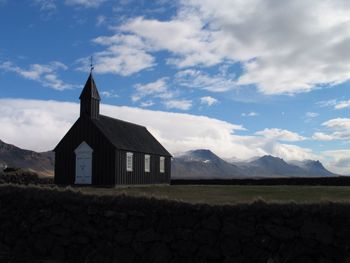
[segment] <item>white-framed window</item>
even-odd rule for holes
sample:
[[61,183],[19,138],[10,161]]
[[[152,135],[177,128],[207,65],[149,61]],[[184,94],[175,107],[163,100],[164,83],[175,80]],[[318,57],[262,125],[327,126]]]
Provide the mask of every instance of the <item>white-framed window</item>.
[[126,166],[127,171],[131,172],[132,170],[133,172],[133,153],[129,152],[127,152],[126,155]]
[[151,156],[147,154],[145,156],[145,172],[150,172],[150,160]]
[[165,167],[165,157],[161,156],[160,159],[160,173],[164,173]]

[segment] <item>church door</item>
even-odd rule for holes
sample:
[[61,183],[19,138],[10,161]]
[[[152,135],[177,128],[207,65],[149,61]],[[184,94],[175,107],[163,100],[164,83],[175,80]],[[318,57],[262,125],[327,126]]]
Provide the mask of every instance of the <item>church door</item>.
[[75,183],[76,184],[91,184],[92,180],[92,157],[93,149],[84,141],[75,149],[76,161]]

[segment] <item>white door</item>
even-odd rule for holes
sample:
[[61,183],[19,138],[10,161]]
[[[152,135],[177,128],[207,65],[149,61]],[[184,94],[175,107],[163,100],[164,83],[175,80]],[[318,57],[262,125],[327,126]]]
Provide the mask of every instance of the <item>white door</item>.
[[77,148],[75,151],[76,157],[76,167],[75,180],[75,184],[91,184],[92,180],[92,154],[93,150],[92,149],[86,142],[82,142]]
[[92,158],[90,157],[79,157],[79,155],[76,159],[77,162],[76,167],[76,184],[91,184],[92,164]]

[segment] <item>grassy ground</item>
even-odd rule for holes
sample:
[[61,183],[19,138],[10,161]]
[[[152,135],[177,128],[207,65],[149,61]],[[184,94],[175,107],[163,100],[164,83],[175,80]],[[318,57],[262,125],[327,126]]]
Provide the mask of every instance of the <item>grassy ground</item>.
[[85,194],[110,195],[117,195],[124,194],[133,196],[152,197],[163,199],[177,200],[191,203],[226,204],[249,203],[259,199],[268,202],[288,203],[291,202],[302,203],[337,202],[350,202],[350,187],[330,186],[243,186],[227,185],[223,186],[205,185],[177,185],[167,186],[138,186],[110,188],[94,188],[90,187],[82,188],[73,188]]

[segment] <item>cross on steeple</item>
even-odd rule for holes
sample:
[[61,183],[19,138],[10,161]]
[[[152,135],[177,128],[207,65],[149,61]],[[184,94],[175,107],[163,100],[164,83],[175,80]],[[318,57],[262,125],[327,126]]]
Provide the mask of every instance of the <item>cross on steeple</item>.
[[93,62],[93,56],[91,56],[90,59],[90,72],[91,74],[94,69]]

